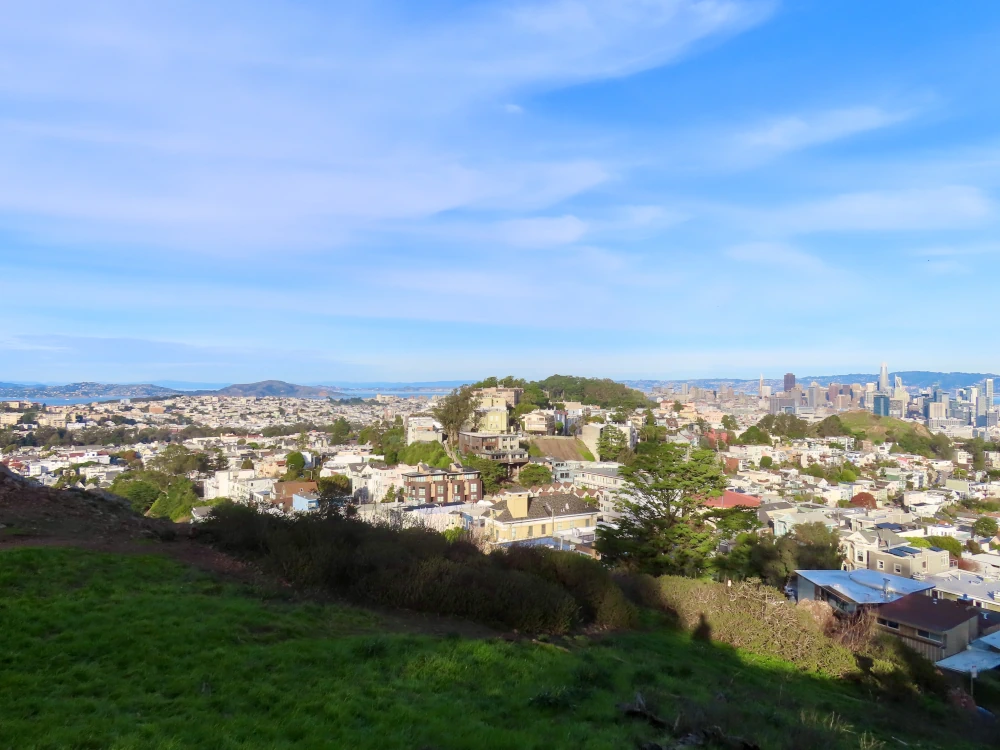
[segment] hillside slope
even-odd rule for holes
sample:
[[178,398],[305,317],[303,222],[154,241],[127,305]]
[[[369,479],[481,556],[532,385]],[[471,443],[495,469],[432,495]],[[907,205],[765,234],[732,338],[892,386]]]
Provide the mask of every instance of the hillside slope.
[[[286,591],[225,583],[158,556],[118,556],[75,549],[0,549],[0,629],[6,633],[0,699],[6,710],[0,733],[1,747],[199,748],[326,747],[389,749],[626,748],[653,741],[652,747],[675,747],[678,735],[720,737],[713,728],[749,739],[738,748],[871,748],[894,736],[916,748],[971,748],[977,745],[953,715],[922,715],[904,703],[877,708],[849,685],[807,675],[784,663],[751,657],[664,629],[599,638],[577,637],[550,644],[527,640],[440,638],[387,632],[381,615],[350,607],[297,601]],[[627,718],[619,704],[632,702],[638,692],[659,727],[646,718]]]
[[842,423],[854,432],[864,431],[869,439],[881,439],[885,440],[888,434],[902,435],[911,434],[923,438],[931,438],[931,434],[924,425],[905,421],[890,417],[879,417],[867,411],[859,410],[842,413],[839,417]]

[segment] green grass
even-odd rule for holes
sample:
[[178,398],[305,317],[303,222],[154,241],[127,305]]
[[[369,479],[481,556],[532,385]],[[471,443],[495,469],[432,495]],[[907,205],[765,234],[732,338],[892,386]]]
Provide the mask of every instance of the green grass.
[[589,450],[584,442],[577,437],[576,442],[577,448],[581,456],[583,461],[594,461],[596,460],[593,454]]
[[622,718],[615,706],[641,691],[653,708],[670,721],[683,711],[682,724],[714,723],[769,748],[858,748],[867,729],[892,746],[891,734],[917,747],[971,747],[941,704],[880,706],[848,684],[804,674],[782,662],[749,657],[660,628],[601,639],[571,638],[556,645],[396,634],[376,615],[353,607],[300,602],[262,590],[224,583],[158,556],[119,556],[69,549],[21,549],[0,551],[0,746],[4,748],[410,748],[628,748],[643,740],[664,739],[644,723]]
[[534,457],[543,457],[544,455],[540,448],[538,447],[536,443],[532,441],[528,445],[528,450],[529,456]]
[[880,417],[866,411],[850,411],[838,415],[843,425],[855,432],[864,431],[868,438],[884,438],[889,430],[897,434],[905,434],[910,433],[922,437],[927,437],[931,435],[923,425],[908,422],[892,417]]

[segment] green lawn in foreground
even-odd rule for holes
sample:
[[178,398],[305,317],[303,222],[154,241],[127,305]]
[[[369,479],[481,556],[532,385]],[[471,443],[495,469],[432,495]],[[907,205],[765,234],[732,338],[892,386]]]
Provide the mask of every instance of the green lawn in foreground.
[[948,740],[943,707],[918,716],[914,708],[878,707],[850,687],[798,673],[787,664],[741,658],[730,650],[696,642],[671,631],[632,633],[601,640],[581,638],[553,645],[382,633],[379,617],[350,607],[284,601],[257,590],[227,584],[158,556],[121,556],[66,549],[0,550],[0,748],[455,748],[632,748],[639,739],[658,739],[658,734],[638,721],[622,718],[615,706],[640,692],[670,721],[681,711],[774,748],[867,748],[864,728],[874,729],[882,740],[894,735],[918,747],[964,747]]

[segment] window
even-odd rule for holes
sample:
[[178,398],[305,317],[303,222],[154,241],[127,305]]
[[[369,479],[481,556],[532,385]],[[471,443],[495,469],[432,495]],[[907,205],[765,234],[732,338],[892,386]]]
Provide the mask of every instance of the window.
[[944,643],[944,636],[941,634],[923,630],[917,630],[917,635],[922,638],[940,643]]
[[426,489],[421,487],[419,490],[419,495],[422,497],[426,495]]
[[533,526],[528,526],[527,536],[530,538],[534,536],[534,530]]
[[883,570],[884,568],[884,561],[880,560],[879,560],[877,564],[877,566],[879,570]]
[[886,627],[891,629],[898,630],[899,628],[899,623],[894,621],[890,621],[882,618],[877,618],[878,624]]
[[898,574],[902,572],[902,568],[901,564],[897,563],[895,564],[894,565],[894,572]]
[[864,554],[861,550],[856,553],[856,561],[859,562],[864,562]]
[[546,534],[547,527],[546,524],[542,524],[541,527],[541,533],[540,535],[544,537]]

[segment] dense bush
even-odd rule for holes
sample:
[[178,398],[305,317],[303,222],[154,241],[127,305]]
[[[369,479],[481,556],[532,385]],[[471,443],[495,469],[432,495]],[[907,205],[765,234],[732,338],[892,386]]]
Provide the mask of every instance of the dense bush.
[[627,599],[606,568],[595,560],[576,554],[563,553],[540,547],[514,546],[501,552],[494,552],[492,556],[507,568],[531,573],[566,589],[581,607],[584,619],[602,628],[615,629],[629,628],[635,625],[637,620],[637,610]]
[[654,578],[642,576],[622,581],[623,585],[641,604],[666,611],[675,617],[679,625],[703,639],[722,642],[754,654],[777,657],[790,661],[808,670],[841,677],[857,670],[852,651],[828,639],[808,613],[798,609],[783,598],[777,590],[753,580],[743,581],[729,586],[709,581],[672,576]]
[[425,528],[400,528],[387,524],[371,524],[339,516],[277,517],[243,506],[224,504],[199,528],[227,551],[258,557],[263,564],[289,581],[311,586],[319,586],[358,601],[448,615],[526,631],[565,632],[580,622],[595,622],[603,627],[623,627],[634,621],[635,611],[599,564],[574,553],[550,552],[537,558],[537,564],[519,563],[502,552],[486,556],[464,538],[451,539]]

